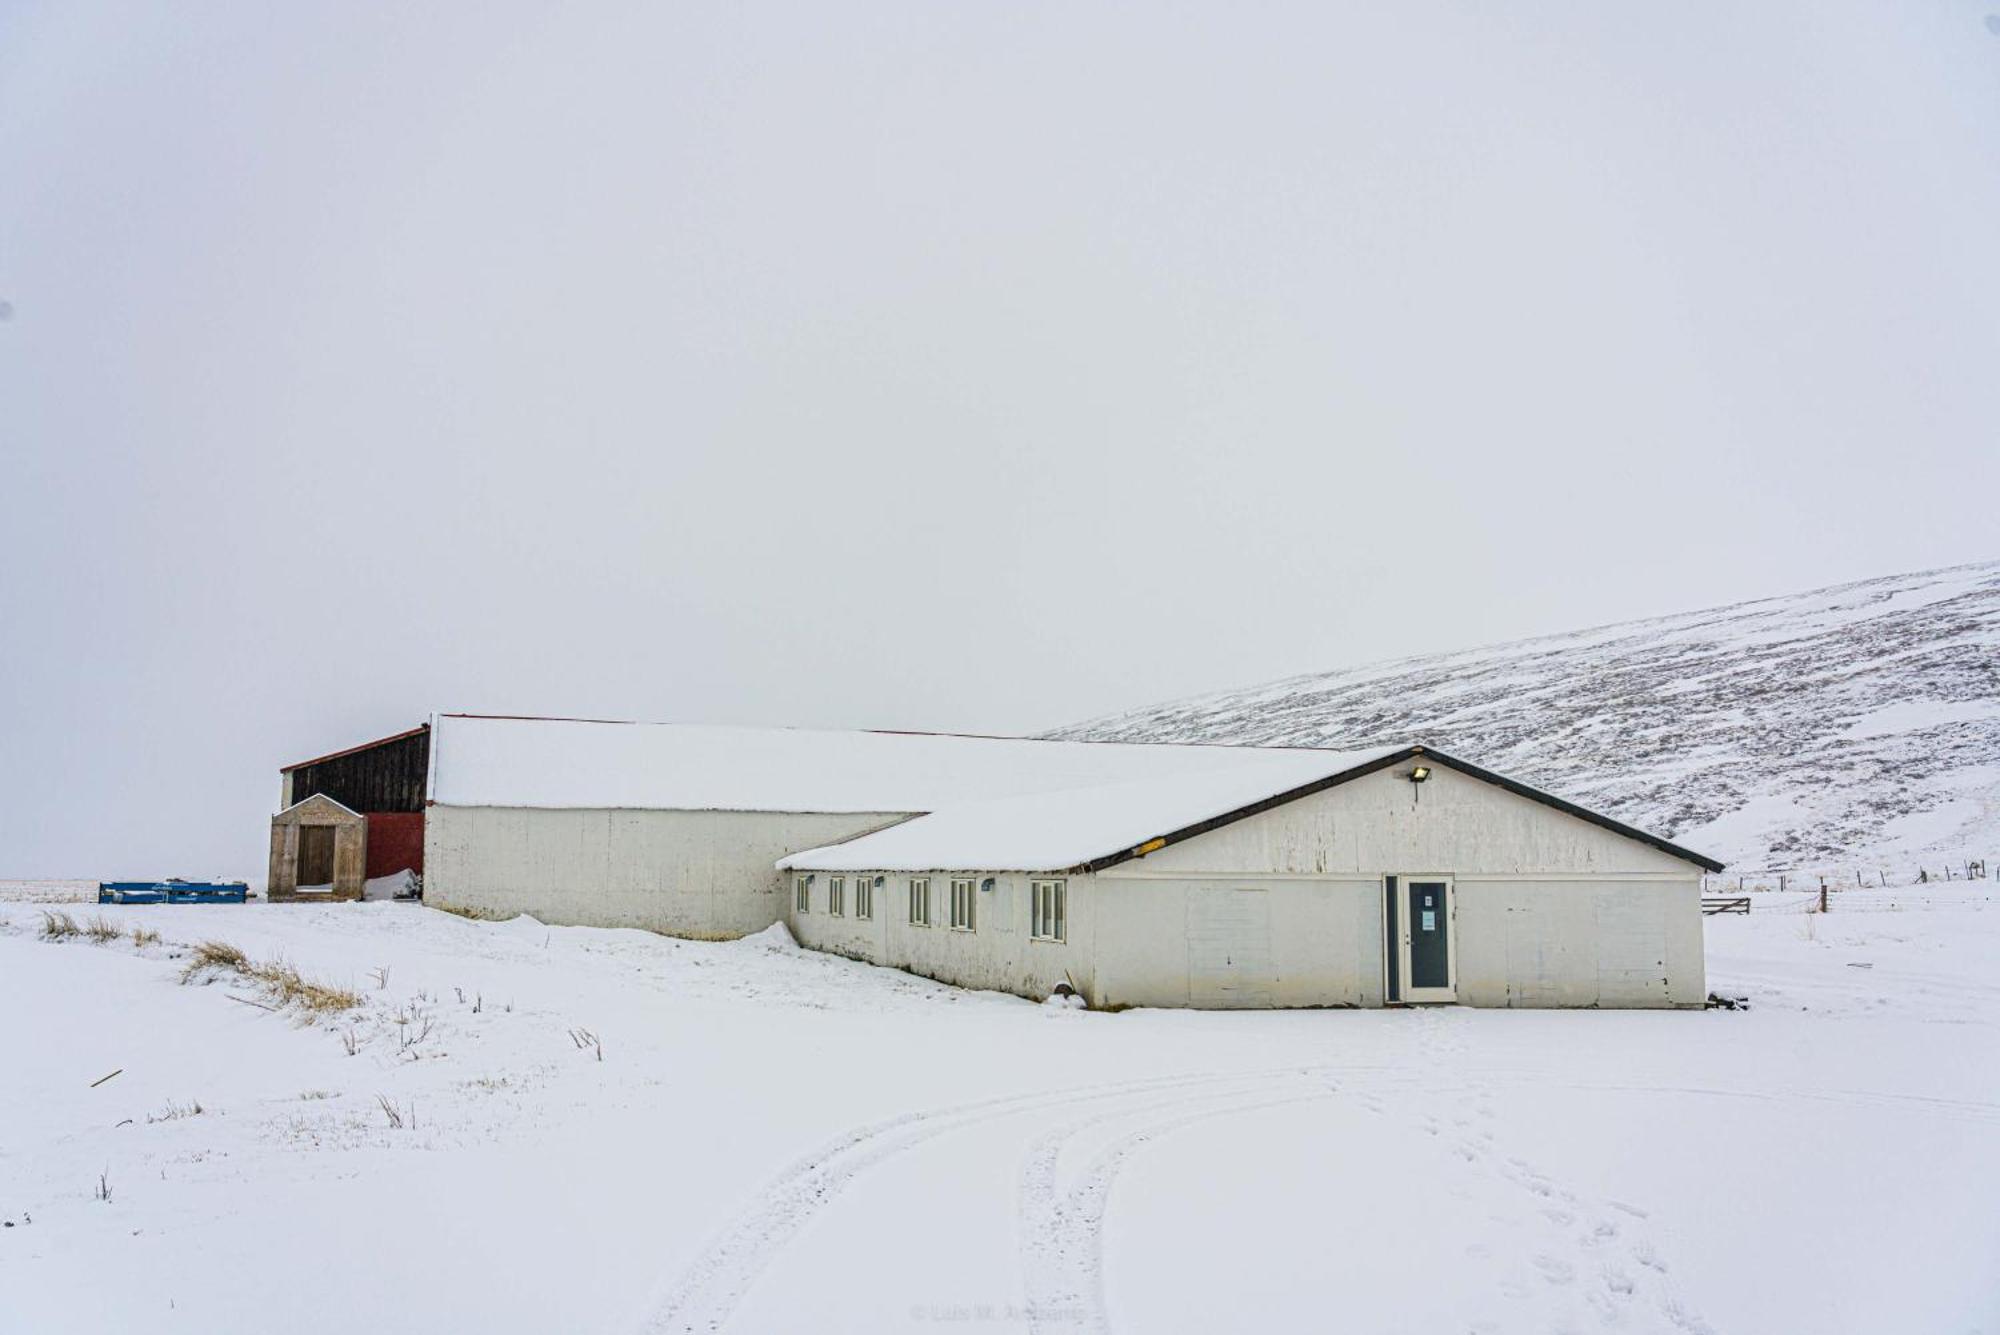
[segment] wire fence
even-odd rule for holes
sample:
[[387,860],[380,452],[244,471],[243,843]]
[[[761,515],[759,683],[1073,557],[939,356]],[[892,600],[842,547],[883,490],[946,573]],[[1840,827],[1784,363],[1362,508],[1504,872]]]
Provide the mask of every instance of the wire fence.
[[2000,861],[1983,857],[1912,865],[1837,868],[1774,868],[1704,874],[1703,887],[1704,894],[1745,893],[1763,891],[1833,892],[1842,890],[1934,886],[1981,882],[1989,884],[2000,878]]

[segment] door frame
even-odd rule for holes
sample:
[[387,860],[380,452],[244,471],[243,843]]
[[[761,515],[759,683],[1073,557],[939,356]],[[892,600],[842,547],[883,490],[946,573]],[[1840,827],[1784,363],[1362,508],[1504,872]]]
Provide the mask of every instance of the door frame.
[[[1454,1003],[1457,999],[1458,944],[1456,937],[1456,902],[1454,877],[1441,873],[1399,873],[1396,877],[1396,896],[1398,968],[1397,975],[1399,986],[1397,1000],[1407,1004]],[[1444,904],[1447,964],[1447,985],[1443,987],[1414,987],[1411,983],[1411,945],[1412,917],[1410,889],[1414,883],[1442,884],[1444,888]]]

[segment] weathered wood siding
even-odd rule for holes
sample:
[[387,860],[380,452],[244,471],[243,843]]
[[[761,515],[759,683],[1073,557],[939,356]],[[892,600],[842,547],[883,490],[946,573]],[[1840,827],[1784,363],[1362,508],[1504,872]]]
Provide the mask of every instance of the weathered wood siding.
[[325,795],[358,813],[397,812],[422,812],[425,804],[430,738],[428,726],[412,733],[291,770],[287,806],[315,795]]

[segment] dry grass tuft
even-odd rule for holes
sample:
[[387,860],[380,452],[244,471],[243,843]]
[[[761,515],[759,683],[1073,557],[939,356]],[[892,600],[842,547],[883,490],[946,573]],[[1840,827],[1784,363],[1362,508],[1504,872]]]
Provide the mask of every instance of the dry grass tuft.
[[241,949],[225,942],[209,940],[195,945],[192,956],[182,970],[181,980],[184,984],[193,982],[210,972],[228,972],[247,974],[250,966],[248,958]]
[[250,967],[245,973],[262,984],[278,1005],[295,1007],[312,1016],[324,1016],[356,1008],[362,1005],[362,998],[353,990],[332,985],[302,975],[296,967],[282,961],[272,961]]
[[66,940],[80,934],[82,930],[71,915],[66,912],[45,910],[42,914],[41,940],[56,941]]
[[200,1115],[205,1111],[197,1099],[184,1104],[176,1103],[170,1100],[159,1114],[148,1114],[147,1119],[149,1124],[171,1121]]
[[211,940],[200,943],[182,971],[182,983],[191,983],[217,972],[232,973],[257,983],[277,1008],[295,1008],[309,1018],[319,1018],[362,1006],[362,998],[355,991],[308,977],[284,960],[253,962],[239,948],[225,942]]
[[124,929],[100,914],[90,919],[83,929],[95,944],[105,945],[124,936]]
[[139,926],[134,926],[131,935],[134,946],[140,948],[158,944],[161,940],[161,935],[158,931]]

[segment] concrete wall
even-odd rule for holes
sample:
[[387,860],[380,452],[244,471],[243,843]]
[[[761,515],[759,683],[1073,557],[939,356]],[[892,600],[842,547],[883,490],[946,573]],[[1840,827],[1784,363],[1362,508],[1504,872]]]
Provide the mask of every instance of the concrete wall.
[[1706,999],[1699,878],[1697,874],[1681,879],[1635,879],[1510,880],[1460,877],[1455,886],[1459,1000],[1465,1004],[1487,1006],[1583,1006],[1638,1007],[1701,1006]]
[[[991,876],[995,889],[975,892],[975,929],[969,932],[949,927],[951,873],[930,873],[931,927],[912,925],[908,920],[908,886],[913,877],[907,872],[845,873],[846,915],[835,917],[827,912],[828,884],[834,873],[816,872],[809,893],[812,907],[804,915],[796,912],[792,881],[788,878],[784,897],[785,919],[796,938],[806,946],[908,971],[961,986],[1008,992],[1038,1000],[1048,997],[1066,977],[1077,991],[1097,1005],[1093,983],[1096,903],[1094,877],[1062,876],[1066,890],[1066,941],[1054,942],[1031,938],[1030,881],[1040,878],[1017,873],[959,872],[979,883]],[[885,883],[875,891],[874,918],[862,921],[855,916],[855,881],[880,875]]]
[[1383,877],[1439,873],[1453,877],[1459,1002],[1483,1006],[1699,1006],[1706,1000],[1698,868],[1664,852],[1439,765],[1426,783],[1415,786],[1395,770],[1380,772],[1107,870],[1097,878],[1100,950],[1095,976],[1104,1004],[1224,1006],[1378,1005],[1384,997]]
[[1699,876],[1695,866],[1654,848],[1483,781],[1434,765],[1427,783],[1410,784],[1405,765],[1368,776],[1167,848],[1129,865],[1160,871],[1219,871],[1313,875],[1410,871],[1502,874],[1620,872],[1658,872]]
[[1383,1005],[1383,889],[1379,878],[1306,879],[1121,877],[1109,872],[1095,878],[1097,943],[1093,1005],[1215,1008],[1365,1006]]
[[458,807],[436,805],[428,809],[425,825],[425,902],[502,918],[524,913],[555,924],[636,927],[694,939],[726,939],[749,934],[780,920],[785,906],[774,861],[785,855],[891,825],[905,817],[898,813],[844,814]]
[[[1096,943],[1092,1004],[1118,1006],[1267,1007],[1379,1006],[1385,998],[1383,879],[1121,876],[1109,871],[1094,878]],[[1566,879],[1456,878],[1453,890],[1459,1003],[1505,1007],[1697,1007],[1706,1000],[1698,878],[1607,874]]]
[[[1459,1000],[1478,1006],[1696,1006],[1706,999],[1697,867],[1588,822],[1439,766],[1421,787],[1387,770],[1093,875],[1067,876],[1067,942],[1030,939],[1029,873],[964,871],[996,888],[977,894],[978,926],[971,934],[949,928],[950,873],[930,873],[933,926],[908,923],[907,872],[847,873],[847,914],[826,914],[827,872],[815,873],[809,912],[794,911],[793,876],[773,870],[778,857],[896,823],[897,813],[866,815],[431,807],[426,822],[426,900],[494,915],[528,913],[554,923],[632,926],[701,939],[741,936],[783,919],[804,945],[958,984],[1044,998],[1066,977],[1094,1006],[1379,1006],[1384,1000],[1383,876],[1432,873],[1454,876]],[[854,916],[856,877],[881,874],[871,920]]]

